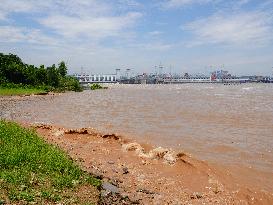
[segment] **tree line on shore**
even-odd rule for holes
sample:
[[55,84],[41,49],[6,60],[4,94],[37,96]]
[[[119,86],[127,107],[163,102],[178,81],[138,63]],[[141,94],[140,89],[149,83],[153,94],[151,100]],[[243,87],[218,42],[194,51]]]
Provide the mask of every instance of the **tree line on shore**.
[[60,62],[57,67],[54,63],[52,66],[46,67],[43,64],[38,67],[24,63],[17,55],[0,53],[0,86],[2,87],[11,88],[24,87],[28,88],[31,87],[43,89],[47,91],[64,91],[68,90],[75,91],[82,91],[82,88],[79,82],[76,78],[67,75],[67,67],[64,61]]

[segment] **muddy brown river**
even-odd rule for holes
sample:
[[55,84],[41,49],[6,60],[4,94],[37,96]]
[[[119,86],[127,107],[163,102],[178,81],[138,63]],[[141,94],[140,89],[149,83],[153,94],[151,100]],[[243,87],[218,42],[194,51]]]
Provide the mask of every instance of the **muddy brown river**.
[[143,143],[148,143],[158,146],[168,147],[181,150],[190,153],[200,159],[225,165],[238,166],[243,166],[266,172],[273,175],[273,84],[243,84],[239,85],[207,84],[182,84],[180,85],[115,85],[106,90],[86,91],[79,93],[66,93],[55,96],[40,96],[0,98],[0,117],[6,119],[29,122],[38,122],[49,123],[71,128],[86,127],[93,127],[102,131],[115,132]]

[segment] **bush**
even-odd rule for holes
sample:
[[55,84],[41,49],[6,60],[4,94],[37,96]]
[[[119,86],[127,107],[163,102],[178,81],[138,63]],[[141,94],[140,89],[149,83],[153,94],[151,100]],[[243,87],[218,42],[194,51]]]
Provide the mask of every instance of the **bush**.
[[60,81],[61,86],[64,90],[73,91],[79,92],[83,91],[83,89],[78,80],[75,78],[71,76],[65,76],[67,77],[62,77]]
[[91,90],[103,89],[107,89],[107,87],[104,87],[99,84],[95,83],[96,84],[93,84],[90,86]]

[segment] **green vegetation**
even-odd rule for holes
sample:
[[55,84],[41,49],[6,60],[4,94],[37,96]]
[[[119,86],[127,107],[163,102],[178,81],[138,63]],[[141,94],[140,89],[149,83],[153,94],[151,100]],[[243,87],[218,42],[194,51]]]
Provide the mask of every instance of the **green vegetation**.
[[[60,62],[57,67],[53,64],[54,65],[45,68],[44,64],[39,67],[35,67],[34,65],[30,65],[23,63],[21,59],[18,56],[11,54],[6,55],[0,52],[0,88],[7,88],[11,89],[14,88],[18,88],[18,86],[23,89],[26,86],[30,86],[33,88],[42,88],[46,91],[57,91],[62,92],[67,90],[76,91],[82,91],[82,87],[80,85],[79,81],[75,78],[67,75],[67,68],[65,62]],[[14,84],[14,87],[10,86]]]
[[44,90],[37,89],[35,88],[31,89],[19,88],[0,88],[0,96],[4,96],[19,95],[26,95],[37,94],[35,95],[40,94],[44,94],[48,93]]
[[97,188],[101,183],[101,181],[93,177],[79,168],[64,152],[52,145],[45,143],[33,130],[25,129],[14,123],[4,121],[0,121],[0,204],[23,204],[27,203],[40,204],[54,204],[57,202],[61,204],[81,204],[96,203],[98,199],[99,195]]
[[33,86],[18,84],[14,84],[8,83],[4,85],[0,85],[0,96],[5,95],[9,96],[12,95],[23,95],[40,94],[47,94],[48,91],[46,86]]
[[104,87],[99,84],[95,83],[96,84],[93,84],[90,86],[91,90],[104,89],[108,89],[108,87]]

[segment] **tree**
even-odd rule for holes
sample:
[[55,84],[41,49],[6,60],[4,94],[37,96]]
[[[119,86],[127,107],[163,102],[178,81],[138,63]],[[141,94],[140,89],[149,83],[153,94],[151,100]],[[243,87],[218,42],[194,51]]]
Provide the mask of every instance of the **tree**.
[[61,76],[64,77],[67,75],[67,67],[64,61],[61,61],[59,64],[58,70]]
[[49,85],[54,87],[56,88],[58,87],[60,82],[59,73],[57,69],[56,68],[55,64],[51,65],[53,66],[47,68],[47,77],[48,83]]
[[25,84],[32,85],[37,85],[38,83],[36,78],[36,74],[37,68],[33,65],[26,65],[23,71],[24,81],[23,83]]
[[36,67],[32,65],[25,64],[17,55],[11,54],[6,54],[0,53],[0,86],[23,86],[23,87],[28,86],[41,86],[49,88],[58,91],[72,90],[77,91],[81,91],[82,87],[77,79],[69,76],[67,76],[67,68],[65,62],[63,61],[59,63],[58,68],[56,68],[55,64],[45,69],[44,65],[39,66],[41,67]]
[[2,53],[0,53],[0,77],[2,82],[7,82],[22,83],[23,79],[24,79],[23,72],[24,66],[25,66],[21,59],[18,56],[11,54],[6,55]]
[[46,68],[45,70],[44,65],[42,65],[36,70],[36,74],[35,72],[36,79],[39,85],[46,85],[48,84],[47,73]]

